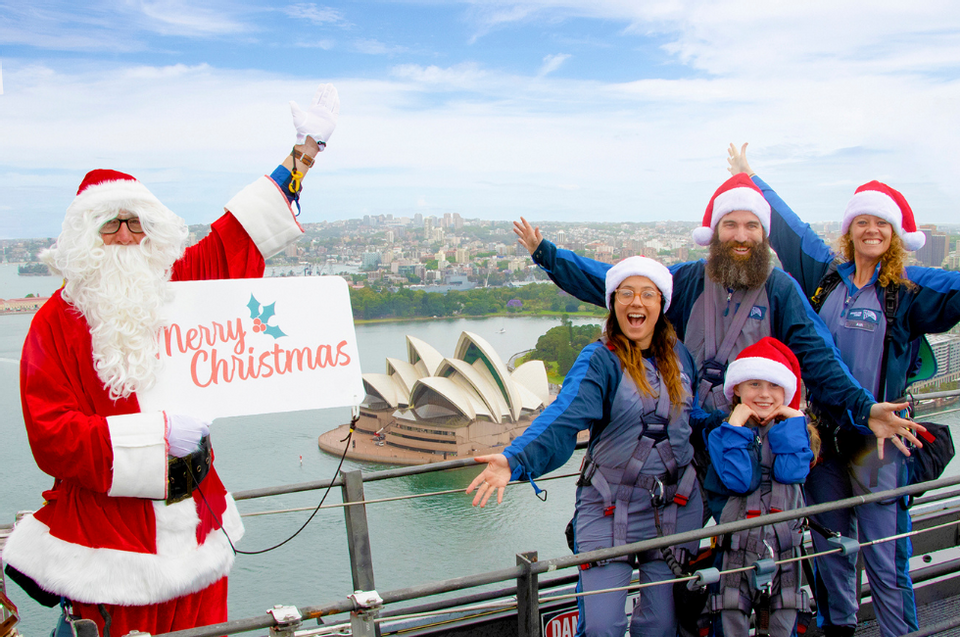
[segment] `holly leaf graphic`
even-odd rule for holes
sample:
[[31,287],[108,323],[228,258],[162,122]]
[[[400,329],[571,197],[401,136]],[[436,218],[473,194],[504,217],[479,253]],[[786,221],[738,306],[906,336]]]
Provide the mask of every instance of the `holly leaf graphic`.
[[271,318],[275,315],[275,303],[271,303],[273,304],[263,306],[259,317],[264,324],[268,323]]
[[255,298],[251,293],[251,298],[247,305],[250,311],[251,315],[251,319],[259,318],[260,314],[260,309],[261,305]]
[[280,328],[279,326],[270,326],[268,325],[264,331],[264,333],[274,337],[275,339],[286,335]]

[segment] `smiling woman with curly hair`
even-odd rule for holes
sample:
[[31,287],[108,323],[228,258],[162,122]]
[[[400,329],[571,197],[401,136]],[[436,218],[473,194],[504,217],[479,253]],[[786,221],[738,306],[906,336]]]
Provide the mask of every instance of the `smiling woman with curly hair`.
[[[925,334],[947,331],[960,320],[960,273],[907,265],[907,253],[923,246],[926,237],[917,228],[912,209],[900,192],[876,180],[858,187],[842,214],[838,253],[834,253],[749,167],[744,152],[731,145],[728,158],[731,172],[749,174],[772,208],[770,241],[785,268],[815,303],[853,377],[879,400],[898,400],[903,394],[915,352],[910,344]],[[883,446],[874,437],[841,430],[835,423],[838,415],[820,409],[820,428],[825,440],[820,461],[811,471],[804,488],[809,505],[906,485],[906,460],[900,453],[883,461]],[[908,569],[910,545],[906,538],[863,548],[863,554],[882,636],[889,637],[917,631],[916,606]],[[817,557],[818,607],[826,637],[852,635],[856,627],[859,600],[854,585],[856,556],[829,555]],[[895,535],[911,529],[908,509],[894,502],[880,502],[814,516],[819,523],[843,534],[865,540]],[[825,539],[814,533],[816,551],[826,550]],[[890,321],[885,319],[888,307],[896,309]],[[904,442],[893,438],[894,444],[902,447]]]

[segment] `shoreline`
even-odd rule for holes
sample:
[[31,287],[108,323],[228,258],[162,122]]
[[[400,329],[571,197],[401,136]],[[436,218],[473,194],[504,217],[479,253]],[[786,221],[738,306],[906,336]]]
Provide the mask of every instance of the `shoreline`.
[[384,323],[393,323],[416,322],[434,320],[445,320],[502,318],[512,318],[559,317],[566,315],[571,318],[596,319],[602,323],[607,316],[585,312],[560,312],[547,311],[535,313],[494,313],[479,315],[468,315],[425,317],[391,318],[373,319],[354,319],[354,325]]

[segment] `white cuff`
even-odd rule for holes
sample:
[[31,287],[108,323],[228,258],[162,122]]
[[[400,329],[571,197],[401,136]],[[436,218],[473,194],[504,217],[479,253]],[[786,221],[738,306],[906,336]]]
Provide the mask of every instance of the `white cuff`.
[[112,483],[108,495],[112,497],[131,497],[161,499],[166,498],[167,482],[167,454],[165,417],[162,411],[106,417],[113,451]]
[[243,189],[228,202],[225,209],[233,214],[257,246],[265,259],[277,254],[301,235],[303,230],[293,213],[290,203],[278,185],[268,177],[264,176]]

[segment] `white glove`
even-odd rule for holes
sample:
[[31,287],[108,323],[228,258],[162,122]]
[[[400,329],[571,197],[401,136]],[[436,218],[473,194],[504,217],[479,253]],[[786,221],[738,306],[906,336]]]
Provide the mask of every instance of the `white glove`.
[[305,111],[294,101],[290,102],[291,111],[293,116],[293,123],[297,132],[296,145],[304,144],[307,136],[314,138],[321,146],[321,151],[336,127],[339,111],[339,99],[337,89],[330,83],[319,86],[314,96],[309,109]]
[[166,414],[167,430],[167,439],[169,454],[176,457],[184,457],[198,449],[201,439],[209,434],[209,427],[210,423],[190,415],[182,414]]

